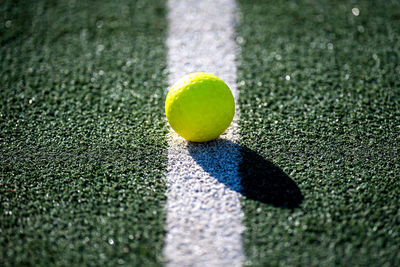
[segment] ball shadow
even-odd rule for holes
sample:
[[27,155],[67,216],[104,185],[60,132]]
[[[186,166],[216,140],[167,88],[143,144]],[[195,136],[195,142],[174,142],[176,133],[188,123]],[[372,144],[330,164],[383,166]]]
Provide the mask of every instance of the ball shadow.
[[[213,141],[205,143],[188,143],[188,150],[193,159],[207,172],[213,177],[233,190],[250,199],[278,207],[287,208],[295,208],[299,206],[304,198],[297,184],[282,170],[270,161],[266,159],[254,151],[248,148],[223,139],[218,139]],[[239,169],[239,179],[233,177],[237,172],[232,168],[237,168],[237,158],[240,158]]]

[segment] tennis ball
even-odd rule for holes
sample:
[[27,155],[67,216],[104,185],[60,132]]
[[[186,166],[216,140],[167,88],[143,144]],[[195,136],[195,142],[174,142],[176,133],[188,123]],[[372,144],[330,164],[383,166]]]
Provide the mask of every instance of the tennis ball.
[[187,140],[195,142],[204,142],[212,140],[216,138],[226,130],[232,121],[235,111],[235,102],[231,91],[224,81],[212,74],[198,72],[187,75],[180,79],[170,89],[165,102],[165,109],[167,120],[175,132]]

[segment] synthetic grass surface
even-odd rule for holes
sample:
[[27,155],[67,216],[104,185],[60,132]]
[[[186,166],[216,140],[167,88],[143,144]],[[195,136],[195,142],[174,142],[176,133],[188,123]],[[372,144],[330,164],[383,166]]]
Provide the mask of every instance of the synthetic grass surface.
[[166,158],[166,131],[163,112],[163,101],[166,77],[165,46],[166,22],[164,1],[152,1],[151,6],[145,1],[122,1],[3,1],[0,7],[0,83],[0,261],[3,266],[29,265],[50,266],[92,265],[96,266],[137,265],[159,265],[161,261],[161,249],[163,242],[164,212],[164,181]]
[[[68,1],[63,2],[47,1],[4,1],[0,7],[0,256],[0,261],[4,266],[25,265],[160,265],[164,223],[164,181],[166,158],[166,130],[163,117],[163,91],[165,87],[165,3],[153,0],[151,6],[145,1]],[[239,1],[238,42],[241,48],[239,67],[242,149],[245,158],[240,167],[243,178],[263,177],[263,172],[267,172],[282,195],[264,195],[272,188],[248,184],[248,199],[243,201],[246,231],[244,235],[247,265],[393,265],[399,262],[400,232],[399,135],[400,127],[399,54],[400,9],[397,1],[366,2],[330,1]]]
[[[246,231],[244,235],[244,243],[248,266],[362,266],[393,266],[400,262],[400,202],[400,136],[400,68],[398,63],[400,59],[400,6],[398,1],[244,1],[239,1],[238,42],[241,48],[238,77],[240,96],[242,145],[256,151],[286,173],[291,180],[296,183],[304,198],[297,208],[289,209],[288,201],[270,201],[273,205],[248,199],[243,201]],[[249,157],[241,165],[241,170],[254,170],[254,157]]]

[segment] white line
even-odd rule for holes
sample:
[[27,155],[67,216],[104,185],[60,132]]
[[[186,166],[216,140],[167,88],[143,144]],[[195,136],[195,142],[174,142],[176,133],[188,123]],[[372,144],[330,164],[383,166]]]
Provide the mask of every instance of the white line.
[[[239,111],[237,107],[233,123],[223,135],[218,140],[207,143],[199,144],[188,143],[178,136],[171,130],[169,137],[167,192],[168,201],[166,207],[167,216],[166,237],[164,252],[168,266],[241,266],[244,260],[241,235],[243,231],[242,220],[243,215],[241,209],[238,191],[241,189],[238,171],[240,159],[240,151],[236,144],[239,139],[238,121]],[[235,15],[236,6],[234,0],[168,0],[169,9],[168,66],[170,74],[170,85],[186,74],[193,72],[208,72],[216,75],[225,81],[231,89],[237,102],[238,93],[236,87],[236,67],[235,63],[236,47],[234,37]]]

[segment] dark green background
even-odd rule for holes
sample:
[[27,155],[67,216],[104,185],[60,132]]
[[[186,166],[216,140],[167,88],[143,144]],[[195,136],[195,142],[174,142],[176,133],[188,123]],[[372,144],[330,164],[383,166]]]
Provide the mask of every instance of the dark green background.
[[163,96],[166,85],[165,60],[166,9],[164,1],[152,1],[151,6],[145,1],[4,1],[0,6],[1,43],[0,96],[0,261],[4,266],[27,265],[56,266],[87,265],[97,266],[136,265],[160,265],[163,240],[165,190],[164,179],[166,163],[166,129],[163,112]]
[[[239,72],[242,145],[252,148],[279,167],[296,183],[304,196],[304,200],[299,208],[291,209],[258,203],[251,200],[244,200],[245,226],[244,242],[248,266],[272,265],[293,266],[393,266],[400,262],[400,204],[399,200],[400,190],[400,68],[398,63],[400,59],[400,3],[395,1],[248,1],[239,1],[238,41],[242,51],[239,60]],[[352,14],[352,8],[359,8],[359,17]],[[244,160],[249,169],[253,168],[252,161]]]

